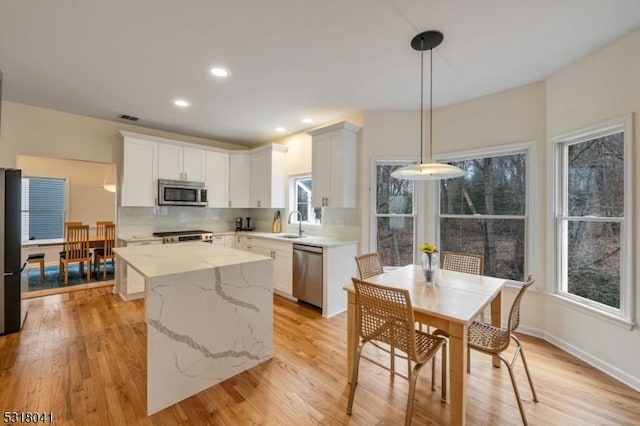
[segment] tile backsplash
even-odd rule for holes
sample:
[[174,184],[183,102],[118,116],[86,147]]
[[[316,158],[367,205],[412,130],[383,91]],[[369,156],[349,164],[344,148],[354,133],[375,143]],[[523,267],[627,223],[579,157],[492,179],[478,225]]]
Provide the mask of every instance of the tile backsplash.
[[[263,209],[207,208],[168,206],[159,207],[118,207],[118,232],[119,236],[148,235],[154,232],[192,230],[200,229],[216,233],[235,230],[235,217],[252,217],[252,225],[256,231],[265,232],[271,232],[273,219],[276,211],[281,210],[282,232],[287,233],[298,233],[298,225],[287,225],[288,209]],[[356,240],[360,239],[360,222],[359,209],[322,208],[322,225],[303,225],[304,234]]]

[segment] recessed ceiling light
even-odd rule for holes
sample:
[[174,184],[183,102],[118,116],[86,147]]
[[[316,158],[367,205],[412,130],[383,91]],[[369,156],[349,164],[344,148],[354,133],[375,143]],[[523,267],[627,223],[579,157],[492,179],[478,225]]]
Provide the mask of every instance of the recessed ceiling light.
[[180,99],[174,101],[174,105],[183,108],[189,107],[191,105],[188,101]]
[[309,118],[303,118],[302,121],[304,123],[312,123],[313,121],[313,119]]
[[286,131],[287,130],[283,127],[277,127],[275,130],[280,133],[282,133]]
[[221,67],[214,67],[210,69],[211,74],[212,74],[217,77],[221,77],[222,78],[227,77],[230,75],[230,71],[228,69]]

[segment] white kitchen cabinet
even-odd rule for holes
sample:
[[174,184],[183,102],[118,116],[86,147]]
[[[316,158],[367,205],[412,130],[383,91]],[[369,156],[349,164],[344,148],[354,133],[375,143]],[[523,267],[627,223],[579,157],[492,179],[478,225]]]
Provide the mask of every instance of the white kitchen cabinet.
[[234,248],[235,246],[234,241],[236,236],[232,235],[213,235],[211,244],[218,247],[223,247]]
[[158,143],[158,179],[164,179],[205,182],[206,162],[206,151],[202,149],[184,146],[178,144]]
[[329,207],[354,208],[357,204],[357,139],[360,128],[346,121],[309,132],[312,137],[312,202],[314,207]]
[[286,173],[285,164],[287,147],[275,144],[271,144],[250,151],[250,184],[249,193],[250,207],[267,208],[285,208],[285,189]]
[[273,270],[273,280],[274,290],[280,294],[288,297],[292,297],[292,279],[293,257],[293,248],[292,243],[284,241],[275,241],[263,238],[244,235],[238,235],[238,249],[270,257],[274,259]]
[[143,139],[127,132],[121,132],[124,138],[124,153],[121,184],[119,189],[122,206],[151,207],[156,206],[157,192],[157,172],[158,142]]
[[249,199],[250,171],[250,156],[248,151],[243,152],[229,152],[229,198],[228,207],[239,208],[246,208],[250,206]]
[[224,247],[233,248],[235,248],[235,235],[224,235],[224,244],[223,242]]
[[229,206],[229,155],[225,153],[213,151],[206,151],[206,179],[208,207],[222,208]]

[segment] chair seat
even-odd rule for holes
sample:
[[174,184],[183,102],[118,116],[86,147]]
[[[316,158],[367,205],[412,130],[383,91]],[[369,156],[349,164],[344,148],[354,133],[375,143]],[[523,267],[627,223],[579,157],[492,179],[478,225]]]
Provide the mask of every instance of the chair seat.
[[94,253],[97,255],[98,254],[103,255],[104,251],[104,248],[103,247],[99,247],[94,249]]
[[474,321],[468,329],[468,345],[474,349],[490,353],[499,353],[503,351],[505,347],[509,345],[510,334],[507,329],[499,328],[483,322]]
[[27,260],[29,261],[41,259],[44,259],[45,255],[44,253],[31,253],[33,254],[29,254]]

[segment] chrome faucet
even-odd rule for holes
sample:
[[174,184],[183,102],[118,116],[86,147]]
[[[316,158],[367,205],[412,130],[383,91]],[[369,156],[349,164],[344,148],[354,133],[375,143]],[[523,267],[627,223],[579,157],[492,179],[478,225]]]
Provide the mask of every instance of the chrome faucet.
[[291,224],[291,218],[294,213],[295,213],[298,215],[299,227],[299,236],[302,237],[302,233],[304,232],[302,229],[302,216],[300,212],[296,210],[292,211],[291,211],[288,218],[288,223]]

